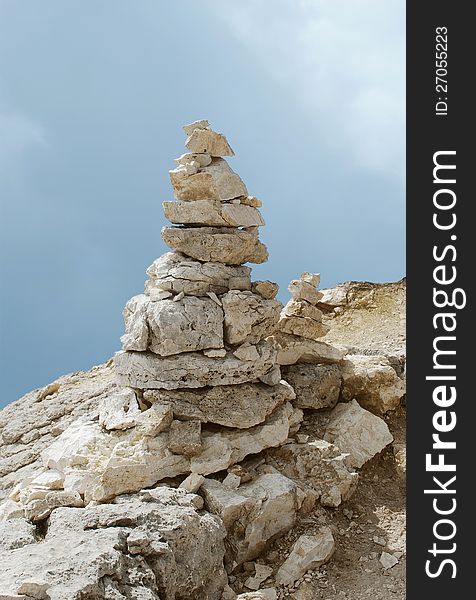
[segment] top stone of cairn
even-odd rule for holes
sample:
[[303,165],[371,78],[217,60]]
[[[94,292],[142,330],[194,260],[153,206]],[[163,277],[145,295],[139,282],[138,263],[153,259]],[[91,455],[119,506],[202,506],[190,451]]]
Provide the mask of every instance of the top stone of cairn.
[[188,137],[185,144],[191,153],[203,154],[207,154],[213,157],[234,156],[234,153],[227,140],[223,134],[215,132],[210,128],[207,120],[199,120],[183,127],[184,130]]

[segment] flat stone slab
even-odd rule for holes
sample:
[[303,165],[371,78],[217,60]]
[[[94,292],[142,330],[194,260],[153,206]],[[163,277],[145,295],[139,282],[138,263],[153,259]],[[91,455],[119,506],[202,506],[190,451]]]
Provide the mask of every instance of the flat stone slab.
[[241,384],[254,380],[272,370],[276,360],[276,351],[270,343],[260,342],[256,347],[259,357],[253,362],[240,360],[229,351],[224,358],[212,358],[197,352],[192,352],[164,357],[160,357],[150,352],[117,352],[114,359],[116,375],[116,381],[120,385],[142,389],[162,389],[195,388],[209,386]]
[[170,171],[170,179],[174,192],[175,199],[187,201],[208,199],[222,201],[230,200],[244,196],[248,196],[248,192],[244,183],[239,176],[235,173],[224,159],[218,158],[214,158],[208,166],[200,168],[199,172],[189,175],[182,165]]
[[248,262],[260,264],[268,260],[268,253],[265,245],[260,242],[256,231],[248,231],[237,229],[206,227],[183,228],[179,227],[163,227],[162,232],[162,238],[166,244],[174,250],[201,261],[225,263],[231,265],[237,265]]
[[297,363],[327,364],[340,363],[344,357],[345,351],[324,342],[304,338],[284,333],[278,332],[270,337],[276,345],[278,352],[277,363],[281,365],[289,365]]
[[170,408],[177,419],[194,419],[205,423],[209,422],[227,427],[242,429],[249,428],[263,422],[280,404],[294,399],[295,395],[291,386],[284,381],[275,386],[270,386],[260,383],[246,383],[238,385],[201,388],[194,390],[144,390],[144,399],[156,405],[164,405]]
[[[199,127],[195,127],[187,139],[185,145],[193,153],[198,153],[209,154],[214,157],[229,156],[234,156],[234,153],[225,136],[210,129]],[[192,125],[188,126],[189,130]]]
[[233,266],[215,262],[200,262],[177,252],[168,252],[154,261],[147,270],[149,280],[146,284],[145,294],[149,294],[153,289],[171,292],[176,294],[183,292],[187,295],[204,296],[211,292],[218,294],[225,293],[231,289],[238,290],[251,290],[251,268],[244,266]]
[[163,208],[165,216],[172,224],[189,224],[222,227],[248,227],[261,226],[265,224],[264,220],[257,208],[243,204],[233,204],[210,200],[198,200],[194,201],[184,202],[173,201],[163,202]]

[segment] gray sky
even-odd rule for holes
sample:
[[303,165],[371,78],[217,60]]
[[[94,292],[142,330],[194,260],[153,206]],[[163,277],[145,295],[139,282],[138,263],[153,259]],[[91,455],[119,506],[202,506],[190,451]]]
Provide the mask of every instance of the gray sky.
[[215,129],[226,134],[237,155],[229,163],[243,178],[251,194],[261,197],[266,224],[260,235],[270,250],[270,261],[254,269],[255,278],[271,278],[281,285],[280,299],[287,299],[286,283],[304,270],[321,272],[324,288],[348,279],[380,281],[396,280],[404,275],[404,1],[389,0],[213,0],[170,2],[163,0],[21,0],[0,0],[0,286],[0,354],[3,405],[67,372],[86,369],[107,359],[118,349],[123,328],[121,312],[128,298],[142,291],[146,267],[166,249],[159,236],[165,222],[160,202],[173,197],[167,173],[185,146],[181,124],[207,117]]

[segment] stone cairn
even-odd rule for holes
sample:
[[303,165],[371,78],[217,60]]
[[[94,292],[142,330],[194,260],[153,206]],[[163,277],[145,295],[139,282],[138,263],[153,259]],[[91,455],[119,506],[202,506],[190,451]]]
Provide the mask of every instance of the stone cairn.
[[[162,228],[162,238],[172,250],[159,258],[147,269],[148,278],[144,293],[132,298],[124,308],[125,334],[121,339],[123,348],[114,359],[117,383],[125,388],[121,393],[125,403],[135,405],[134,400],[165,414],[161,469],[158,463],[153,476],[156,480],[188,472],[204,475],[224,469],[241,460],[248,454],[284,443],[294,422],[298,422],[303,415],[288,402],[296,397],[291,387],[282,381],[273,342],[265,340],[275,331],[282,305],[275,297],[278,285],[268,281],[251,282],[251,269],[242,263],[263,263],[268,257],[266,247],[259,241],[258,228],[265,224],[259,210],[262,202],[248,194],[245,184],[223,158],[235,155],[224,135],[211,130],[206,120],[185,126],[187,153],[176,159],[177,167],[169,173],[176,200],[163,203],[165,216],[174,225]],[[108,413],[114,423],[121,413],[113,402]]]

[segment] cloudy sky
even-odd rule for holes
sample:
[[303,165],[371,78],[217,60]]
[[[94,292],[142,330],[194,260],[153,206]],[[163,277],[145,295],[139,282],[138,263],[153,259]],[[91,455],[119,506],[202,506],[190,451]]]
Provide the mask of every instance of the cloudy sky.
[[404,1],[398,0],[213,0],[170,2],[163,0],[21,0],[0,0],[0,362],[3,405],[67,372],[86,369],[107,359],[119,348],[123,306],[129,297],[142,291],[146,267],[165,250],[159,231],[165,223],[160,202],[171,198],[168,170],[185,146],[181,124],[207,117],[216,130],[226,133],[236,153],[230,164],[244,179],[250,192],[262,199],[266,224],[261,234],[270,251],[270,262],[255,268],[255,278],[270,278],[281,284],[281,299],[285,300],[287,282],[304,270],[321,272],[323,287],[347,280],[391,281],[404,276]]

